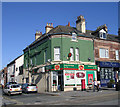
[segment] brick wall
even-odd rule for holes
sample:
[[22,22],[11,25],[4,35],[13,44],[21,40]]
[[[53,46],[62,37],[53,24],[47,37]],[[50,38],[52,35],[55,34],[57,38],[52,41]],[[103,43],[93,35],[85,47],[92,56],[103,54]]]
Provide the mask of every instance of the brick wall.
[[[115,51],[118,50],[119,50],[119,59],[120,59],[120,44],[116,42],[109,41],[103,40],[99,40],[95,39],[94,44],[94,48],[95,52],[94,50],[95,56],[95,60],[98,61],[109,61],[120,62],[120,60],[118,60],[116,60],[116,56]],[[99,51],[100,48],[105,48],[109,50],[109,58],[100,58]]]

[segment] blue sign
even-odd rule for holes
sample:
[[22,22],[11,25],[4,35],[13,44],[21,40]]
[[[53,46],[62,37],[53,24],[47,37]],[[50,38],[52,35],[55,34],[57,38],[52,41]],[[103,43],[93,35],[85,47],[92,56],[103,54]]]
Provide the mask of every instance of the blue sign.
[[101,67],[120,67],[120,63],[114,62],[100,62],[99,65]]

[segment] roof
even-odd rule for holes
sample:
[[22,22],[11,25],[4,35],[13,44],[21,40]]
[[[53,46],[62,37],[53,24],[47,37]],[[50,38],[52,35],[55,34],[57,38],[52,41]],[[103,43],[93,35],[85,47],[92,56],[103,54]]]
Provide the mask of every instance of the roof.
[[[78,36],[88,37],[89,38],[93,38],[100,39],[97,35],[96,37],[96,33],[97,33],[102,29],[106,30],[107,28],[107,26],[105,25],[100,26],[94,31],[90,30],[86,30],[86,33],[82,33],[79,31],[74,27],[72,27],[67,25],[65,26],[59,25],[57,26],[48,32],[47,34],[45,33],[40,37],[28,46],[31,47],[35,44],[48,37],[52,35],[61,34],[67,34],[71,35],[72,31],[73,32],[77,33]],[[120,40],[118,36],[116,35],[108,34],[107,37],[108,38],[104,40],[106,40],[118,42],[120,42]],[[27,47],[22,51],[24,51],[29,47]]]
[[15,59],[16,60],[23,55],[23,54],[19,56],[13,60],[8,64],[7,63],[7,67],[10,65],[15,63]]

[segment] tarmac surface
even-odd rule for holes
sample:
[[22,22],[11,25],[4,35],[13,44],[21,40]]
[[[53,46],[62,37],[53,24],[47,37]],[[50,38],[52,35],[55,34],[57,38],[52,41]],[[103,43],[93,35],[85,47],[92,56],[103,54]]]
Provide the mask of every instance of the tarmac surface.
[[119,92],[114,89],[116,88],[102,88],[102,93],[101,91],[97,92],[93,92],[93,90],[79,91],[81,90],[75,91],[71,91],[63,92],[65,91],[53,92],[36,93],[34,93],[24,94],[24,93],[21,95],[16,95],[10,96],[4,95],[2,96],[3,100],[2,101],[2,105],[6,106],[7,105],[119,105],[119,101],[118,98],[119,98],[118,96]]

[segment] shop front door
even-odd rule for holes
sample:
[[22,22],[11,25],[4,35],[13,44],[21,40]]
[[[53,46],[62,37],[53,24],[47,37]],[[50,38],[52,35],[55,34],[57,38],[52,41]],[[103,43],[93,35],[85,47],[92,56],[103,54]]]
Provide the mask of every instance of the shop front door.
[[58,90],[60,91],[64,91],[64,86],[63,75],[63,71],[59,71],[58,74]]

